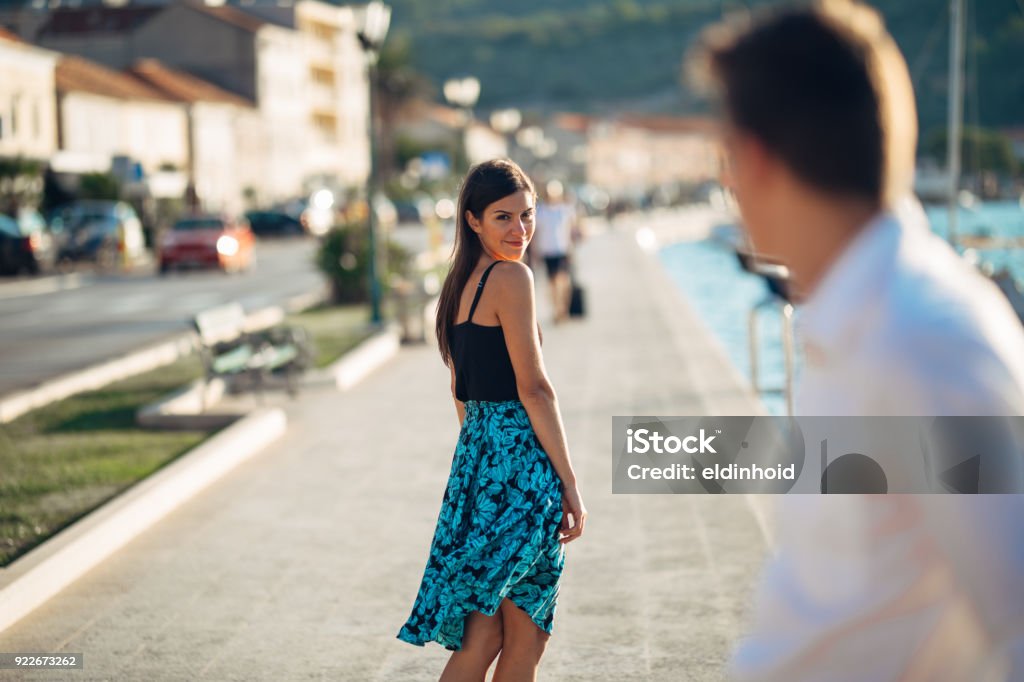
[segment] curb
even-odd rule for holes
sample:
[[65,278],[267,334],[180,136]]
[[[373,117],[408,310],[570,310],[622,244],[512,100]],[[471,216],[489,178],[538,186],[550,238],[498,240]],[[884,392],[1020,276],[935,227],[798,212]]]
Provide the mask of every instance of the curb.
[[[287,418],[282,408],[259,408],[245,416],[222,414],[188,414],[182,412],[219,400],[224,390],[223,382],[216,380],[208,386],[200,379],[165,398],[142,409],[136,418],[141,422],[146,419],[164,428],[191,428],[196,424],[233,422],[227,428],[86,515],[0,571],[0,634],[207,486],[262,450],[287,431]],[[323,372],[341,390],[347,390],[393,357],[400,348],[399,331],[392,325],[378,332],[345,354]]]
[[70,526],[0,571],[0,633],[12,625],[201,490],[284,434],[288,422],[282,409],[258,409]]
[[[0,424],[7,423],[30,411],[85,391],[98,389],[111,383],[172,363],[194,351],[195,333],[190,331],[175,336],[168,340],[122,357],[100,363],[44,382],[37,387],[16,392],[0,398]],[[285,310],[300,310],[317,304],[326,299],[327,287],[323,286],[315,290],[291,297],[280,306],[271,306],[251,312],[247,317],[247,331],[273,326],[285,318]]]
[[0,424],[9,422],[30,411],[85,391],[98,389],[113,382],[172,363],[179,358],[192,352],[194,343],[194,336],[191,332],[176,336],[172,339],[116,359],[108,361],[46,381],[35,388],[19,391],[0,399]]
[[365,340],[326,368],[323,372],[332,378],[339,392],[348,390],[376,369],[392,358],[400,349],[400,335],[396,326],[389,326]]
[[[227,383],[218,377],[208,382],[199,379],[139,409],[136,414],[136,423],[147,428],[176,430],[181,429],[189,430],[218,428],[227,425],[241,415],[207,411],[218,403],[227,392]],[[391,325],[366,339],[345,353],[332,364],[319,370],[308,370],[302,380],[303,385],[325,385],[331,383],[340,391],[348,390],[393,357],[400,348],[400,335],[396,325]]]
[[137,411],[135,420],[138,425],[147,428],[166,430],[206,430],[222,428],[234,422],[243,415],[228,413],[216,413],[206,412],[205,408],[212,406],[221,400],[227,389],[226,382],[218,377],[208,382],[201,378],[155,402],[145,406]]
[[55,275],[20,281],[6,282],[0,284],[0,299],[18,298],[80,288],[92,282],[94,276],[84,276],[78,273],[63,275]]

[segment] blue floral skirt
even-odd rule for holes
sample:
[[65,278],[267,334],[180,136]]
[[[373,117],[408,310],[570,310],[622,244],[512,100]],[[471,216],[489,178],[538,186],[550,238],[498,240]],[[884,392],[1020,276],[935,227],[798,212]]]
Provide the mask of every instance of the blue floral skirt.
[[461,650],[465,619],[472,610],[492,616],[506,597],[528,614],[541,630],[551,633],[560,577],[564,562],[564,546],[557,540],[562,514],[562,484],[536,437],[524,407],[519,401],[466,401],[464,419],[423,578],[410,617],[397,635],[400,640],[421,646],[433,640],[450,650]]

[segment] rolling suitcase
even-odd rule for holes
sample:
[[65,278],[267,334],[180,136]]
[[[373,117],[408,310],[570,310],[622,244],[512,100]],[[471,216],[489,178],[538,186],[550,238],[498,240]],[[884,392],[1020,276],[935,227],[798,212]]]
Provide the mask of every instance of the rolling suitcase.
[[571,294],[568,313],[570,317],[583,317],[585,314],[585,291],[577,282],[573,281],[571,285]]

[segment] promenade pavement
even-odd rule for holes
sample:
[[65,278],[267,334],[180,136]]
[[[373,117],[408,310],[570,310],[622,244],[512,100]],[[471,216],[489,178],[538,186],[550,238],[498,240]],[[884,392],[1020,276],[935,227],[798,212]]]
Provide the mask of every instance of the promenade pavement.
[[[312,387],[286,406],[289,434],[193,498],[0,636],[1,652],[81,652],[85,669],[73,671],[0,671],[0,680],[301,680],[406,681],[436,679],[449,653],[438,646],[414,647],[394,637],[408,615],[419,584],[459,429],[449,390],[449,376],[432,345],[404,348],[394,360],[347,393]],[[588,318],[557,327],[548,321],[541,291],[545,360],[558,394],[581,487],[590,514],[586,536],[570,545],[552,636],[541,670],[541,679],[592,682],[634,680],[720,680],[731,645],[741,632],[756,574],[767,550],[766,526],[756,501],[742,496],[611,495],[611,416],[616,415],[752,414],[759,408],[702,325],[625,225],[590,238],[579,253],[579,276],[587,288]]]

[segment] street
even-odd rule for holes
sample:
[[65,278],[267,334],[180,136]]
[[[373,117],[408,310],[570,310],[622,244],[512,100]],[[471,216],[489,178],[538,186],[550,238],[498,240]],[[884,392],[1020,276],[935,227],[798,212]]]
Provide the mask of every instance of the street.
[[250,272],[229,275],[216,271],[186,271],[162,277],[149,270],[144,273],[99,276],[95,279],[85,278],[82,288],[35,295],[0,297],[0,396],[33,386],[45,380],[122,355],[189,329],[193,315],[211,306],[237,300],[249,311],[280,303],[293,296],[313,290],[323,281],[313,262],[317,242],[311,240],[258,243],[256,265]]

